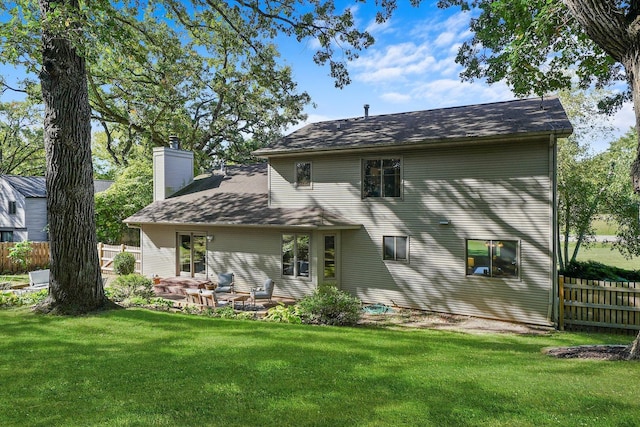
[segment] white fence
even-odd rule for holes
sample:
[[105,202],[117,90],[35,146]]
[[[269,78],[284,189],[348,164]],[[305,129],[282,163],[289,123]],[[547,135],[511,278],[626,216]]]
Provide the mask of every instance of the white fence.
[[136,260],[135,267],[135,272],[141,273],[141,251],[140,247],[129,246],[125,245],[110,245],[99,243],[98,246],[98,254],[102,271],[108,273],[113,273],[113,259],[118,253],[127,252],[133,254]]

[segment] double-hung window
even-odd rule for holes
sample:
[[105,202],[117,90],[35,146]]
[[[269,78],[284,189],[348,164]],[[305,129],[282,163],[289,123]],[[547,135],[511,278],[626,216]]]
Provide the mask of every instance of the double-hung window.
[[376,198],[380,197],[389,198],[397,198],[401,197],[402,180],[401,167],[401,158],[379,158],[375,159],[363,159],[363,179],[362,198]]
[[296,162],[295,167],[295,183],[296,187],[301,188],[310,188],[312,183],[311,172],[312,172],[311,167],[311,162]]
[[283,276],[305,277],[309,277],[310,243],[310,234],[282,234],[282,272]]
[[466,241],[466,265],[467,275],[490,277],[518,277],[520,265],[519,246],[519,242],[512,240],[473,240],[471,239]]
[[8,213],[12,215],[15,215],[17,212],[17,206],[16,201],[9,201],[8,204]]
[[383,236],[383,260],[408,261],[408,248],[409,240],[407,236]]

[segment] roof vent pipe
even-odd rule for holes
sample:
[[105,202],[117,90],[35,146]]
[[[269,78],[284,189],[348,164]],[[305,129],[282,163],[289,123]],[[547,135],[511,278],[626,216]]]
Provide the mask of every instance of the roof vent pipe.
[[365,104],[364,107],[364,118],[367,119],[368,119],[369,115],[369,109],[370,105],[369,104]]
[[169,144],[170,148],[175,149],[179,149],[180,147],[180,143],[179,138],[175,135],[170,135],[169,138]]

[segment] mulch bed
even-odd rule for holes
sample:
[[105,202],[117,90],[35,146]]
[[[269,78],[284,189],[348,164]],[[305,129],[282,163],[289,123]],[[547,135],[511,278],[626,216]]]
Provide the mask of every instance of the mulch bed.
[[573,358],[599,360],[626,360],[629,353],[629,347],[625,345],[582,345],[584,346],[564,347],[546,349],[544,353],[551,356],[559,358]]

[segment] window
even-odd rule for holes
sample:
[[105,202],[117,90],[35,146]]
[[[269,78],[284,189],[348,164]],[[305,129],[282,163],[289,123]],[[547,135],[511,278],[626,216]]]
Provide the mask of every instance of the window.
[[297,162],[295,167],[296,187],[311,187],[311,162]]
[[467,275],[491,277],[518,277],[519,273],[519,241],[495,240],[467,240],[466,245],[466,263]]
[[368,159],[363,161],[363,198],[376,197],[401,197],[401,159],[396,158],[390,159]]
[[0,242],[13,242],[13,231],[0,231]]
[[323,273],[324,279],[328,279],[332,280],[336,278],[336,235],[325,235],[324,238],[324,269]]
[[206,236],[192,233],[178,233],[178,252],[179,274],[182,276],[188,276],[193,277],[197,275],[201,276],[206,274],[207,250],[207,245]]
[[8,204],[8,210],[9,214],[15,214],[17,213],[17,209],[16,202],[14,201],[9,201]]
[[408,261],[408,237],[404,236],[383,236],[383,259],[385,260]]
[[284,276],[305,277],[309,277],[309,259],[310,237],[308,234],[283,234],[282,239],[282,273]]

